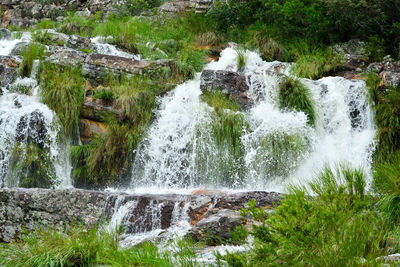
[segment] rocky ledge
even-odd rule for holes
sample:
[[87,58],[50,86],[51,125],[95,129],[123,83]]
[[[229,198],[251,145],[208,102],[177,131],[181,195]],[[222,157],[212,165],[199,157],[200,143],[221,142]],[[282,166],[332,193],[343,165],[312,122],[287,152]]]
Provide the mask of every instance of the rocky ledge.
[[231,194],[226,194],[222,192],[202,190],[195,191],[188,195],[178,194],[133,194],[75,189],[45,189],[1,188],[0,193],[0,242],[9,242],[16,238],[24,229],[31,230],[40,224],[58,228],[71,223],[82,223],[86,225],[92,225],[111,219],[116,212],[123,206],[128,207],[129,211],[122,222],[126,234],[150,231],[155,228],[167,229],[173,224],[177,213],[182,213],[183,217],[187,219],[193,227],[190,233],[199,239],[206,229],[224,237],[229,237],[228,229],[242,223],[239,213],[240,209],[246,207],[251,198],[256,200],[258,206],[271,208],[280,201],[281,195],[277,193],[259,192],[246,192]]

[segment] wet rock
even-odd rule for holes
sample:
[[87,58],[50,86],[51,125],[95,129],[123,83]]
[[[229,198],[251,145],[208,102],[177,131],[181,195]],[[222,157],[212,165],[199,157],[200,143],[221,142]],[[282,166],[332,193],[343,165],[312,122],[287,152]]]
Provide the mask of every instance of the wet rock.
[[17,131],[16,139],[18,142],[22,142],[31,143],[35,144],[42,148],[44,147],[47,132],[44,115],[38,110],[34,110],[31,114],[23,116],[20,120],[17,126],[16,133]]
[[231,210],[225,209],[219,209],[213,214],[211,212],[196,224],[196,226],[190,231],[189,235],[193,237],[197,241],[203,240],[204,241],[211,241],[215,244],[229,240],[231,237],[229,231],[233,231],[237,226],[244,224],[244,222],[239,212]]
[[87,119],[79,119],[79,125],[78,123],[81,142],[84,144],[89,143],[92,138],[103,135],[105,132],[105,125],[99,122],[94,121]]
[[61,46],[65,46],[69,48],[77,50],[86,49],[93,49],[90,39],[75,35],[69,35],[62,33],[57,32],[53,30],[44,30],[43,29],[42,34],[46,34],[49,39],[49,41],[51,45]]
[[246,82],[246,76],[242,73],[232,71],[220,70],[204,70],[201,75],[201,80],[200,87],[203,92],[207,90],[214,92],[220,90],[224,94],[239,102],[245,110],[250,107],[254,104],[252,99],[247,95],[249,88]]
[[11,83],[15,81],[18,75],[18,73],[17,69],[19,65],[19,63],[15,58],[8,56],[0,56],[0,87],[8,87]]

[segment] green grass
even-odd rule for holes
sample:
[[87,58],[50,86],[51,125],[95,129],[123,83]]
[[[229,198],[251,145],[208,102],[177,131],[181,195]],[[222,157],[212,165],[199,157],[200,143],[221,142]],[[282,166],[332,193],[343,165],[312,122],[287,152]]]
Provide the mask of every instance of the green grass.
[[33,64],[34,60],[38,59],[42,59],[44,56],[45,47],[43,45],[39,44],[31,44],[22,51],[22,55],[23,59],[22,62],[19,67],[19,75],[22,77],[30,77],[33,68]]
[[111,103],[115,100],[115,96],[113,91],[107,88],[101,87],[98,88],[97,87],[93,93],[93,98],[98,99],[100,99],[106,102],[107,103]]
[[279,87],[279,104],[281,109],[295,110],[298,111],[303,112],[307,115],[308,119],[308,123],[312,126],[314,126],[316,118],[315,103],[313,99],[312,95],[309,89],[305,86],[298,80],[291,78],[285,78]]
[[118,235],[111,233],[102,232],[96,227],[91,228],[77,227],[68,227],[62,231],[58,231],[48,228],[38,229],[30,233],[25,234],[22,239],[9,244],[0,244],[0,265],[5,266],[100,266],[173,266],[170,255],[160,252],[156,246],[150,243],[144,243],[132,249],[126,249],[119,247],[119,243]]
[[398,224],[400,217],[400,153],[398,152],[385,162],[377,163],[373,170],[373,187],[374,191],[378,194],[379,198],[379,205],[381,209],[386,215],[387,220],[394,226]]
[[296,57],[295,63],[291,70],[296,76],[311,79],[318,79],[330,74],[338,70],[342,67],[342,62],[343,60],[341,55],[336,54],[333,50],[328,48],[324,49],[313,49],[308,52],[308,47],[306,51],[298,51]]
[[64,129],[67,136],[70,137],[75,137],[77,133],[79,117],[85,95],[85,81],[82,73],[79,67],[77,68],[63,67],[63,68],[47,63],[42,63],[39,72],[39,78],[41,90],[41,95],[43,102],[49,106],[53,110],[54,110]]
[[212,92],[208,90],[207,90],[202,93],[201,98],[204,102],[205,102],[210,106],[214,108],[214,109],[217,113],[223,111],[224,109],[228,109],[234,111],[239,111],[240,109],[240,104],[234,100],[228,97],[219,90]]
[[238,58],[237,59],[237,67],[239,72],[243,71],[245,67],[247,60],[246,56],[246,52],[245,50],[241,48],[237,48],[236,50]]

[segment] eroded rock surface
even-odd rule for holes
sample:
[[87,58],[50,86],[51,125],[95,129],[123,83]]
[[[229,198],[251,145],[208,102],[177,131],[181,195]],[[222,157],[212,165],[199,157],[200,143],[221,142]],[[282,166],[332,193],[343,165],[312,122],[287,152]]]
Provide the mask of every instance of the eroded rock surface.
[[0,242],[9,242],[16,238],[23,228],[31,230],[40,223],[46,225],[57,228],[70,223],[96,224],[104,220],[108,220],[123,206],[129,211],[122,222],[126,234],[144,232],[156,229],[166,229],[172,225],[178,215],[186,219],[198,230],[210,226],[210,222],[219,222],[213,226],[213,231],[226,235],[231,228],[239,222],[239,210],[247,205],[249,199],[255,199],[259,206],[272,206],[280,202],[281,195],[277,193],[257,192],[250,192],[234,194],[214,193],[207,195],[151,194],[131,194],[75,189],[30,189],[14,188],[10,189],[2,188],[0,192]]

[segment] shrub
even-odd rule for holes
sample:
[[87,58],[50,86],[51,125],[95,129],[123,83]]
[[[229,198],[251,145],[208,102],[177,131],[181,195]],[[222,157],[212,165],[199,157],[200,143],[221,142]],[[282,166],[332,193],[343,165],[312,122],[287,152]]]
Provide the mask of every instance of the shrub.
[[307,115],[309,124],[312,126],[315,124],[316,116],[315,107],[315,103],[312,96],[310,90],[299,81],[292,78],[285,78],[283,82],[279,85],[279,105],[281,109],[285,109],[294,110],[301,112],[303,112]]
[[320,173],[316,179],[305,186],[291,186],[288,193],[273,213],[267,214],[264,209],[255,207],[255,201],[250,202],[250,212],[243,211],[244,214],[249,213],[258,223],[252,225],[251,234],[255,237],[254,249],[247,254],[248,258],[245,262],[242,256],[229,254],[223,258],[232,265],[239,261],[243,266],[267,266],[271,265],[298,266],[366,266],[378,264],[377,257],[385,254],[391,245],[388,238],[389,230],[384,218],[374,211],[372,199],[365,189],[366,183],[363,171],[341,167],[334,171],[327,169]]
[[37,22],[36,28],[39,29],[51,29],[55,28],[56,24],[54,21],[46,19],[41,20],[38,24]]
[[64,129],[67,136],[70,137],[75,137],[77,133],[79,117],[85,95],[85,81],[80,69],[80,67],[76,68],[66,67],[62,68],[49,63],[42,63],[39,72],[39,78],[41,90],[41,95],[43,102],[49,106],[53,110],[54,110]]

